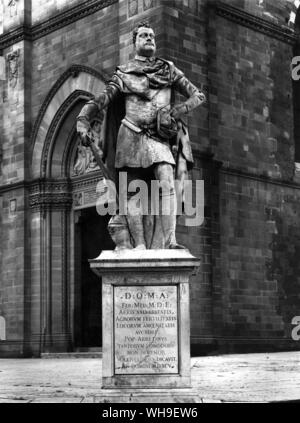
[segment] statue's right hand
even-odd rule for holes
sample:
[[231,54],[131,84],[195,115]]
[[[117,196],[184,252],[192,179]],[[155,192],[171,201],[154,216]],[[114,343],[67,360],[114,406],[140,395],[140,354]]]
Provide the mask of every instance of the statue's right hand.
[[78,120],[77,123],[77,128],[76,126],[77,131],[79,134],[81,141],[84,146],[88,146],[89,144],[89,138],[87,134],[88,134],[89,128],[89,123],[84,121]]
[[88,121],[84,119],[77,120],[76,128],[77,132],[81,133],[86,135],[90,127],[90,125]]
[[172,153],[174,158],[176,159],[178,152],[178,147],[177,145],[173,145],[172,148]]
[[83,146],[88,147],[90,144],[90,139],[87,134],[88,133],[83,133],[79,132],[79,137],[80,135],[81,142]]

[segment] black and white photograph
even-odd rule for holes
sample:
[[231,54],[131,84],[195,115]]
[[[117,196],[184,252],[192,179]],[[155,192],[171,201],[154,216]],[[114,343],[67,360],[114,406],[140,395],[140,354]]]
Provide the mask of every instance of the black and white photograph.
[[98,411],[94,421],[143,421],[176,419],[200,421],[205,404],[300,403],[300,0],[0,0],[0,408],[8,404],[72,404],[82,411],[87,404]]

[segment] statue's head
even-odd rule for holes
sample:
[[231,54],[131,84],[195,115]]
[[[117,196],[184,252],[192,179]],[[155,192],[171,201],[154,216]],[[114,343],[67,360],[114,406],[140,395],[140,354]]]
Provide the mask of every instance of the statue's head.
[[155,35],[154,31],[151,27],[147,21],[141,21],[138,25],[133,31],[133,43],[135,47],[136,53],[141,56],[151,57],[155,55],[156,50]]

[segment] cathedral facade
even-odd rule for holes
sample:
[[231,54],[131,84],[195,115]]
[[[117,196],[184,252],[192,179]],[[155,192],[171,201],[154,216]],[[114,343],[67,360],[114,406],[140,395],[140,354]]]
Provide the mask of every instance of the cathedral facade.
[[[291,63],[294,56],[300,55],[297,7],[292,0],[86,0],[1,0],[0,5],[0,299],[0,357],[40,356],[44,352],[75,351],[82,348],[102,348],[101,281],[90,271],[88,259],[97,257],[102,250],[114,248],[107,231],[108,216],[99,217],[95,206],[102,175],[89,148],[81,145],[76,130],[76,118],[84,103],[101,92],[115,68],[133,57],[132,30],[140,20],[148,19],[155,30],[158,48],[157,55],[173,62],[207,95],[207,104],[189,115],[188,122],[195,163],[190,178],[204,181],[205,198],[204,219],[202,226],[188,227],[182,217],[178,223],[178,241],[188,247],[193,254],[201,259],[201,267],[191,282],[191,349],[200,353],[299,350],[300,342],[292,336],[300,311],[300,129],[298,122],[300,110],[300,82],[292,80]],[[105,113],[94,126],[95,138],[102,141],[107,123]]]

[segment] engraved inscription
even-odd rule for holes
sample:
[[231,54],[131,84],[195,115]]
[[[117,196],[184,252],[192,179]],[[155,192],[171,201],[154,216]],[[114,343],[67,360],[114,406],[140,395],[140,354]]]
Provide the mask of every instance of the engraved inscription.
[[85,205],[90,204],[95,205],[98,197],[98,192],[97,194],[96,190],[92,190],[84,192],[84,203]]
[[114,305],[115,357],[115,374],[178,374],[178,327],[177,304],[177,286],[133,286],[125,287],[114,287]]
[[95,206],[97,199],[99,194],[97,193],[96,189],[91,190],[78,192],[73,193],[73,207],[76,209],[85,208],[88,206]]

